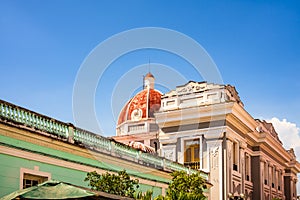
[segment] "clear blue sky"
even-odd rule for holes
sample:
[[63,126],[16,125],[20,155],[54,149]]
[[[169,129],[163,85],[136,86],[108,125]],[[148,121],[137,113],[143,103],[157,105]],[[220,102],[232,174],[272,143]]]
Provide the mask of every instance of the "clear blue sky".
[[[120,1],[79,1],[73,0],[30,1],[0,0],[0,98],[13,103],[66,122],[73,122],[72,111],[72,98],[73,86],[77,72],[86,56],[101,42],[113,35],[133,28],[146,27],[162,27],[175,30],[188,35],[202,45],[213,59],[218,67],[223,78],[224,83],[236,86],[247,111],[256,118],[273,118],[286,119],[300,126],[300,31],[300,1],[294,1]],[[104,135],[114,135],[115,120],[112,110],[109,105],[113,87],[121,76],[133,67],[147,63],[150,57],[152,63],[162,63],[175,68],[189,80],[202,81],[200,77],[195,76],[193,71],[187,70],[186,63],[163,52],[152,50],[130,53],[116,61],[107,76],[102,79],[104,86],[98,87],[96,95],[96,111],[99,118],[106,120],[103,126]],[[123,103],[128,99],[114,99]],[[174,81],[175,86],[184,83]],[[117,74],[114,79],[110,74]],[[173,84],[167,88],[174,88]]]

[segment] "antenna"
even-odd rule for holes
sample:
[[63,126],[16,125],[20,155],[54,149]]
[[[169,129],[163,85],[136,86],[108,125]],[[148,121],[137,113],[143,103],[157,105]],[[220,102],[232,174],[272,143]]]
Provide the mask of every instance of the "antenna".
[[150,74],[150,59],[149,57],[148,66],[148,71]]

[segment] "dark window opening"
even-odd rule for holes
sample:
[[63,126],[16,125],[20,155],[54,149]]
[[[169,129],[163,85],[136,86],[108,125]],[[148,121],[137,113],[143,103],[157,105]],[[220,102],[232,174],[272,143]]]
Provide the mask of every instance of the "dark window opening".
[[49,179],[46,177],[34,175],[25,173],[24,175],[23,182],[23,189],[28,188],[34,186],[35,186],[44,182]]
[[247,175],[246,178],[247,181],[251,180],[250,179],[249,175]]
[[237,164],[233,164],[233,169],[234,171],[238,171],[238,167]]
[[154,147],[155,145],[154,149],[155,147],[155,152],[157,152],[157,142],[154,142]]

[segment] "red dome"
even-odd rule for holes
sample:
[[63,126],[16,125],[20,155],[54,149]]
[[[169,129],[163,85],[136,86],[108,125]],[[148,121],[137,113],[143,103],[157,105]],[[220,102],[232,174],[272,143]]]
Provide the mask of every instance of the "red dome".
[[119,125],[128,120],[137,121],[144,119],[150,118],[154,118],[154,112],[159,110],[160,109],[161,101],[161,96],[162,94],[158,91],[154,89],[145,89],[139,93],[133,97],[133,98],[128,101],[121,111],[118,120],[118,125]]

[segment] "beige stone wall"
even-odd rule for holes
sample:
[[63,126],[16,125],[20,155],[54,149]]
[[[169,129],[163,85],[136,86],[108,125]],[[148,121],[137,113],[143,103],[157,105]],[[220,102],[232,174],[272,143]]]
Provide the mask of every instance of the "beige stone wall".
[[[263,199],[270,200],[273,198],[290,199],[294,198],[293,194],[296,194],[296,174],[300,172],[300,165],[297,161],[292,151],[288,151],[283,148],[281,141],[271,124],[264,121],[256,120],[244,109],[243,104],[239,98],[234,87],[218,85],[210,85],[204,82],[199,83],[195,82],[190,82],[187,84],[179,87],[175,90],[163,95],[161,111],[155,115],[161,130],[159,136],[162,148],[166,148],[169,144],[182,146],[177,148],[177,161],[182,163],[184,162],[182,144],[179,144],[178,140],[182,141],[185,138],[202,137],[207,146],[201,144],[200,157],[200,169],[210,173],[210,182],[214,185],[211,189],[210,198],[214,200],[228,199],[228,195],[237,196],[244,196],[244,199],[253,200]],[[215,122],[224,121],[223,125]],[[225,142],[218,145],[219,140]]]

